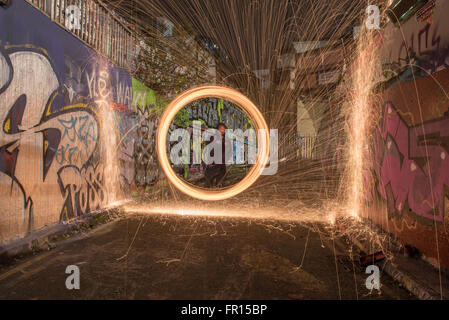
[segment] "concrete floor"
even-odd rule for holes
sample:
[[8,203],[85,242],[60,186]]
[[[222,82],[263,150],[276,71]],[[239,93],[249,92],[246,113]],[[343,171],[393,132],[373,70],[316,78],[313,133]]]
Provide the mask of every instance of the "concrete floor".
[[[349,247],[341,248],[342,242],[335,246],[333,241],[322,235],[323,225],[281,223],[271,221],[180,216],[142,215],[128,215],[127,217],[101,226],[82,236],[59,243],[55,249],[22,259],[0,269],[0,299],[300,299],[413,299],[408,292],[401,288],[383,273],[381,277],[381,291],[369,292],[365,286],[365,270],[348,258]],[[78,265],[82,281],[80,290],[68,290],[65,286],[66,277],[65,270],[68,265]]]

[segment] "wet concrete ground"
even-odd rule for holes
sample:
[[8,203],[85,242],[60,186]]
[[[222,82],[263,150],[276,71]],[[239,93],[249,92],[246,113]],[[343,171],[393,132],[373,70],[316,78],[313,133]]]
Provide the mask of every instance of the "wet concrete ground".
[[[188,216],[130,215],[126,218],[103,225],[80,237],[59,243],[55,249],[22,259],[0,269],[0,299],[341,299],[414,299],[407,291],[401,288],[384,273],[381,277],[381,291],[368,292],[365,285],[366,275],[364,269],[349,259],[349,246],[340,240],[336,243],[322,232],[326,226],[318,224],[303,224],[256,220],[195,217]],[[81,284],[80,290],[68,290],[65,286],[66,277],[65,270],[68,265],[76,265],[80,268]]]

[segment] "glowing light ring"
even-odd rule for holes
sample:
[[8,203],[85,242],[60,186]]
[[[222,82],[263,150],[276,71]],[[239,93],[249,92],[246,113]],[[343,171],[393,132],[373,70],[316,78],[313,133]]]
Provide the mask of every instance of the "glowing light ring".
[[[269,151],[270,139],[269,130],[263,115],[252,101],[238,91],[230,88],[219,86],[206,85],[188,90],[176,97],[166,108],[160,120],[157,135],[157,151],[160,164],[166,176],[173,185],[182,192],[197,199],[213,201],[228,199],[242,192],[251,186],[259,177],[269,158]],[[234,103],[243,109],[248,113],[254,124],[254,130],[263,134],[258,134],[258,146],[257,159],[256,163],[242,180],[238,183],[228,188],[220,190],[209,190],[193,186],[180,178],[171,167],[166,148],[166,144],[169,127],[177,113],[185,106],[194,101],[203,98],[211,98],[209,97],[222,98]]]

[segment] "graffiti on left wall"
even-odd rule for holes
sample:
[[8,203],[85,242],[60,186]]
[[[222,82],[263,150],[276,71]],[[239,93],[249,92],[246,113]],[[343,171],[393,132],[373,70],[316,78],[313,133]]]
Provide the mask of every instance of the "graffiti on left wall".
[[136,169],[140,169],[138,177],[151,177],[144,180],[144,184],[155,184],[154,177],[157,169],[154,156],[141,166],[137,166],[136,154],[148,155],[151,150],[139,149],[140,144],[147,147],[154,143],[154,137],[146,135],[148,115],[161,112],[165,104],[164,98],[103,57],[84,43],[50,20],[47,16],[24,0],[12,1],[6,10],[0,9],[0,30],[5,31],[0,33],[0,245],[28,234],[43,227],[65,222],[104,207],[109,203],[129,195],[136,185]]
[[[105,186],[104,166],[100,141],[101,134],[97,102],[108,98],[109,93],[107,79],[108,75],[94,70],[83,78],[82,73],[77,81],[74,77],[68,77],[65,83],[61,82],[45,50],[31,46],[15,47],[6,46],[0,52],[0,194],[9,196],[0,196],[0,240],[23,236],[29,232],[50,224],[70,219],[100,207],[108,201]],[[88,89],[89,95],[80,94],[83,82]],[[74,71],[67,67],[69,75]]]

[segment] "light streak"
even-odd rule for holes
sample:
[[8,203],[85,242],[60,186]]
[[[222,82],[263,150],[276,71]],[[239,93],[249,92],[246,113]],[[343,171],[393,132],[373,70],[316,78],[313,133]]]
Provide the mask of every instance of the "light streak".
[[[233,89],[220,86],[206,85],[187,90],[175,98],[166,108],[160,120],[157,135],[157,148],[160,165],[166,176],[174,186],[182,192],[192,197],[202,200],[214,201],[227,199],[233,197],[247,189],[258,179],[269,158],[269,147],[270,143],[269,129],[263,116],[254,103],[241,93]],[[256,131],[263,133],[258,135],[258,155],[256,163],[241,181],[231,187],[221,190],[208,190],[191,185],[180,178],[175,172],[171,166],[166,150],[167,135],[169,127],[177,113],[184,107],[190,103],[200,99],[210,97],[223,98],[236,104],[245,110],[253,121]]]
[[212,206],[205,207],[186,207],[185,205],[175,206],[171,205],[163,206],[149,207],[145,205],[127,205],[123,207],[123,211],[128,214],[161,215],[171,215],[195,217],[199,217],[214,218],[212,217],[223,218],[250,219],[259,220],[271,220],[293,222],[322,222],[328,220],[327,216],[329,213],[321,209],[312,209],[307,207],[290,210],[281,209],[277,210],[273,208],[262,208],[257,210],[235,208],[235,206],[231,206],[224,208]]
[[347,129],[348,137],[347,146],[348,154],[346,175],[347,183],[348,188],[346,193],[347,199],[348,215],[354,218],[357,218],[363,215],[363,201],[367,188],[364,173],[369,167],[367,164],[372,158],[369,152],[371,133],[375,124],[373,104],[375,106],[375,97],[371,95],[371,91],[377,80],[382,69],[380,63],[379,47],[375,40],[375,35],[372,31],[364,30],[360,35],[355,58],[351,75],[352,80],[350,83],[351,87],[348,90],[348,106],[346,110],[348,123]]

